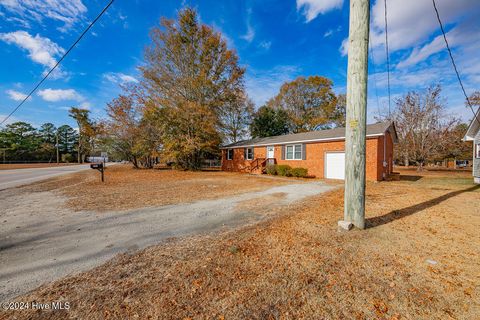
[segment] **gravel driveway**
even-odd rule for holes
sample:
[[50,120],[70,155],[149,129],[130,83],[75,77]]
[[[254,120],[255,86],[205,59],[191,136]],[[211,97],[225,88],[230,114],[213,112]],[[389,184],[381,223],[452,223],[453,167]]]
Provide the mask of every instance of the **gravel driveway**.
[[139,249],[158,243],[168,238],[222,230],[226,228],[237,227],[258,221],[268,215],[269,208],[284,206],[307,197],[328,191],[336,187],[319,182],[295,183],[275,187],[259,192],[251,192],[214,200],[207,200],[190,203],[117,212],[98,213],[92,212],[73,212],[64,206],[66,199],[51,192],[39,192],[19,194],[13,188],[0,192],[0,201],[2,205],[0,213],[0,258],[1,262],[0,279],[0,301],[6,301],[35,288],[43,283],[51,281],[67,275],[92,268],[121,253]]

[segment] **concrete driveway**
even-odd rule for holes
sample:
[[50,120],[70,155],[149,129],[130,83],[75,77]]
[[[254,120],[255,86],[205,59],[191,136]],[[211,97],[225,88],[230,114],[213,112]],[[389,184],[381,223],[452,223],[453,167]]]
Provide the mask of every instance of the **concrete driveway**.
[[0,190],[8,188],[15,187],[46,179],[70,173],[81,171],[90,168],[89,164],[84,165],[74,165],[53,167],[35,168],[16,169],[8,170],[0,170]]
[[158,243],[167,238],[219,231],[256,222],[269,215],[275,207],[286,206],[310,196],[317,195],[335,188],[322,182],[300,183],[292,181],[292,184],[274,187],[260,192],[252,192],[220,199],[118,212],[97,213],[93,212],[72,212],[64,206],[66,199],[51,192],[37,192],[20,194],[14,189],[8,189],[0,192],[0,201],[2,205],[0,213],[0,259],[1,263],[0,276],[0,301],[6,301],[35,288],[40,285],[70,274],[89,269],[102,263],[119,253],[140,249]]

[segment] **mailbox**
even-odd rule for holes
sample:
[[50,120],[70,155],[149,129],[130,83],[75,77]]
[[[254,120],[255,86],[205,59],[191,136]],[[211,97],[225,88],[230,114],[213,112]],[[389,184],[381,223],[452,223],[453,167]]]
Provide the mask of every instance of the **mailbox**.
[[103,163],[93,163],[90,165],[91,169],[103,169]]
[[104,169],[105,171],[104,163],[100,162],[98,163],[91,163],[90,166],[91,169],[94,169],[98,170],[101,174],[101,181],[104,182]]

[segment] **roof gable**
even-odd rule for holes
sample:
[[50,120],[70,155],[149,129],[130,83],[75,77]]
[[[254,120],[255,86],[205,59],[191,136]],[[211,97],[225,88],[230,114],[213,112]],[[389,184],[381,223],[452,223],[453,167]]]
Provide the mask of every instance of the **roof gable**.
[[478,108],[476,113],[471,122],[463,139],[465,141],[473,141],[480,131],[480,108]]

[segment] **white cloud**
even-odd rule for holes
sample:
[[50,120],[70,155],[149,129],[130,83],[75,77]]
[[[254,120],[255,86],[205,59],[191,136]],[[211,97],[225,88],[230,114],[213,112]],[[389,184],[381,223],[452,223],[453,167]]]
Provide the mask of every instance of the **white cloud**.
[[339,26],[335,29],[328,29],[324,34],[324,38],[329,37],[336,33],[340,32],[342,30],[342,26],[341,25]]
[[339,50],[342,56],[346,56],[348,53],[349,42],[349,38],[345,38],[342,42],[341,46]]
[[77,92],[73,89],[46,89],[38,91],[38,94],[43,100],[51,102],[56,102],[64,100],[65,100],[81,101],[85,99]]
[[0,39],[10,44],[14,44],[28,52],[28,57],[33,61],[46,67],[51,68],[57,63],[55,57],[59,56],[65,52],[65,50],[54,42],[47,38],[42,37],[38,34],[34,37],[27,32],[23,31],[14,31],[16,32],[4,33],[0,33]]
[[84,102],[82,102],[79,107],[82,109],[91,110],[91,103],[86,101]]
[[107,80],[114,83],[118,83],[122,84],[127,83],[137,83],[138,81],[135,77],[125,74],[121,73],[117,73],[109,72],[111,73],[107,73],[103,74],[103,77]]
[[84,19],[84,15],[88,10],[81,0],[9,0],[0,0],[0,6],[4,7],[14,17],[10,17],[11,20],[15,19],[23,25],[29,25],[28,21],[34,21],[40,23],[46,18],[63,23],[63,25],[57,29],[65,33],[76,23]]
[[247,32],[243,35],[242,35],[239,37],[250,43],[251,42],[252,42],[255,36],[255,30],[251,24],[251,17],[252,11],[253,10],[249,9],[247,11],[247,21],[246,19]]
[[[478,36],[480,33],[480,24],[476,21],[473,23],[467,23],[465,22],[454,28],[448,32],[446,34],[450,47],[454,48],[458,46],[468,46],[474,45],[478,47]],[[399,68],[407,67],[418,63],[427,59],[438,52],[446,50],[446,46],[444,40],[443,35],[438,35],[433,40],[422,46],[415,47],[410,54],[407,59],[400,62],[397,66]]]
[[247,25],[247,33],[241,36],[240,37],[246,41],[248,42],[252,42],[255,36],[255,31],[251,25]]
[[301,12],[305,17],[307,23],[314,19],[320,14],[324,14],[329,11],[336,9],[340,9],[343,4],[343,0],[297,0],[296,3],[297,11],[301,11]]
[[263,41],[261,42],[260,42],[258,46],[263,49],[265,50],[269,50],[271,46],[272,42],[270,41]]
[[256,70],[252,68],[247,68],[246,84],[246,88],[248,95],[257,106],[260,106],[264,104],[271,98],[278,94],[281,85],[288,81],[292,80],[299,75],[301,70],[295,66],[277,66],[273,68],[265,70]]
[[6,92],[10,98],[11,99],[17,101],[23,101],[27,96],[27,95],[21,92],[14,90],[7,90]]
[[[389,0],[387,3],[388,25],[389,49],[393,52],[397,50],[410,48],[426,41],[432,33],[439,30],[437,18],[431,1],[405,0]],[[454,22],[464,15],[479,12],[478,0],[436,0],[437,6],[440,13],[444,25]],[[372,42],[378,45],[383,44],[385,37],[384,32],[385,20],[384,0],[377,0],[372,9],[372,17],[371,34]]]

